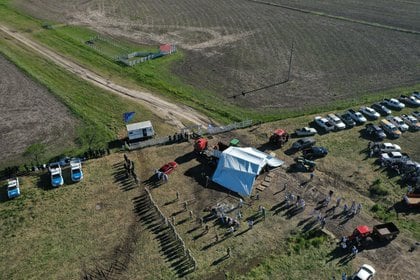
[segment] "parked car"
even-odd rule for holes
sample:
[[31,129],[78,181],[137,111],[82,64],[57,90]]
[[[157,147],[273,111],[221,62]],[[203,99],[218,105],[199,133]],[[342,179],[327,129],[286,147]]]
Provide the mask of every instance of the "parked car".
[[70,162],[71,174],[71,178],[73,182],[78,182],[82,180],[83,178],[83,174],[81,160],[79,159],[72,159]]
[[371,123],[367,124],[366,125],[366,134],[375,140],[379,140],[381,141],[386,138],[386,135],[382,128],[381,128],[378,126]]
[[336,115],[331,113],[327,115],[327,119],[333,124],[336,130],[342,130],[346,128],[346,126],[340,118]]
[[7,189],[7,194],[9,199],[12,199],[17,197],[20,196],[20,189],[18,177],[14,179],[8,180]]
[[295,132],[296,136],[311,136],[316,134],[317,132],[318,131],[314,128],[308,127],[302,127],[304,128],[296,129]]
[[356,124],[355,122],[350,115],[350,114],[346,112],[347,113],[342,114],[340,117],[345,124],[347,128],[351,128],[355,126]]
[[367,117],[371,119],[375,119],[375,120],[379,118],[380,116],[380,114],[370,107],[362,106],[359,111],[365,115]]
[[379,113],[383,116],[386,116],[391,114],[393,112],[385,106],[380,103],[376,103],[371,106],[372,110],[373,109]]
[[420,99],[420,92],[416,91],[415,90],[412,94],[412,96],[413,96],[418,99]]
[[311,138],[303,138],[298,140],[292,144],[292,149],[296,150],[300,150],[311,147],[312,146],[316,143],[315,139]]
[[420,130],[420,124],[418,120],[418,119],[411,115],[403,114],[401,117],[404,122],[408,125],[411,130],[416,131]]
[[381,161],[383,162],[390,163],[403,162],[407,160],[409,160],[409,158],[407,154],[404,154],[400,152],[389,152],[387,153],[382,153],[380,157]]
[[329,120],[320,116],[316,116],[314,119],[315,123],[321,128],[325,131],[328,132],[334,130],[334,126],[331,122],[327,121]]
[[177,163],[175,162],[170,162],[166,164],[159,169],[159,171],[164,173],[168,175],[172,173],[177,167]]
[[383,100],[383,104],[387,107],[393,109],[400,110],[406,107],[405,106],[405,105],[396,99],[392,98],[390,99],[385,99]]
[[347,112],[356,123],[357,124],[362,124],[366,122],[368,120],[359,112],[354,111],[356,110],[351,109],[350,108]]
[[404,132],[408,130],[409,128],[410,127],[406,124],[404,122],[400,117],[394,116],[389,116],[388,115],[387,120],[392,123],[402,132]]
[[385,143],[381,143],[379,146],[379,150],[380,148],[381,153],[396,152],[401,152],[401,147],[399,145],[387,142]]
[[420,100],[416,98],[416,97],[412,95],[412,96],[401,95],[398,100],[410,106],[416,107],[420,106]]
[[316,146],[314,146],[308,149],[304,149],[303,152],[302,150],[304,158],[309,159],[314,159],[324,157],[328,154],[328,150],[324,147]]
[[387,120],[383,119],[382,119],[380,123],[380,125],[390,138],[399,138],[401,135],[401,131],[392,123]]
[[351,279],[354,280],[372,280],[376,273],[376,270],[371,266],[367,264],[363,264],[359,269],[352,277]]
[[51,176],[51,183],[53,187],[58,187],[63,185],[64,183],[64,181],[62,175],[61,167],[59,162],[55,162],[57,163],[50,163],[48,168]]
[[416,117],[418,119],[420,119],[420,112],[419,111],[416,111],[412,112],[412,115]]

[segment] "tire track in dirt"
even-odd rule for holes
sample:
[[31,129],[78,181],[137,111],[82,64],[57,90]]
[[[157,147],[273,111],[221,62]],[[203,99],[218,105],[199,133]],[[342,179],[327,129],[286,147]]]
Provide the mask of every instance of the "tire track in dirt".
[[52,61],[59,66],[76,75],[84,80],[88,81],[101,88],[124,97],[128,97],[142,103],[158,115],[168,120],[180,128],[185,127],[183,120],[186,120],[195,124],[207,125],[210,121],[209,118],[199,113],[188,106],[175,104],[154,95],[148,92],[130,89],[112,82],[90,70],[76,63],[40,44],[36,43],[29,38],[21,34],[2,25],[0,25],[0,30],[20,43]]

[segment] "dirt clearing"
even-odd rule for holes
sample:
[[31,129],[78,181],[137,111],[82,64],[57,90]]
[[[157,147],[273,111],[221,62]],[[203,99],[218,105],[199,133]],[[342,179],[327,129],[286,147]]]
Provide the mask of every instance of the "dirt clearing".
[[10,166],[21,161],[23,153],[28,146],[36,142],[41,142],[48,147],[47,153],[53,154],[54,151],[61,150],[63,146],[71,146],[75,139],[75,132],[78,122],[76,118],[72,116],[71,112],[45,88],[41,86],[32,80],[23,73],[14,65],[2,56],[0,56],[0,69],[2,74],[0,78],[0,145],[2,149],[0,153],[0,166]]

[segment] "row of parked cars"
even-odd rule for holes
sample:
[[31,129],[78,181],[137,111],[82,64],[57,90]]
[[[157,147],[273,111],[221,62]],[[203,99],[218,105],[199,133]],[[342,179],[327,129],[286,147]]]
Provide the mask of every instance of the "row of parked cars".
[[[49,172],[51,177],[51,185],[54,187],[58,187],[63,185],[64,184],[64,180],[62,175],[62,171],[61,166],[62,168],[63,164],[59,162],[54,162],[56,163],[50,163],[48,167]],[[76,159],[71,159],[68,164],[69,166],[70,164],[70,176],[72,181],[74,182],[78,182],[82,180],[83,178],[83,174],[81,161],[82,160],[74,158]]]
[[401,176],[401,180],[405,183],[412,186],[418,186],[420,183],[420,163],[415,161],[411,160],[408,154],[402,152],[400,146],[396,144],[390,143],[386,143],[376,142],[369,146],[369,151],[370,155],[378,157],[378,162],[383,166],[391,169],[397,172]]
[[[337,131],[363,124],[370,120],[376,120],[383,116],[387,116],[383,121],[382,119],[380,126],[374,126],[373,128],[369,128],[369,133],[379,130],[380,128],[392,138],[396,138],[400,136],[401,132],[404,132],[410,129],[414,131],[420,130],[420,125],[419,121],[420,117],[420,112],[414,111],[412,115],[406,114],[399,116],[391,116],[392,110],[400,110],[404,108],[406,104],[412,107],[416,107],[420,106],[420,92],[415,92],[410,96],[401,95],[399,99],[385,99],[382,101],[374,104],[370,107],[366,106],[361,107],[358,111],[350,109],[340,115],[333,114],[331,113],[324,117],[316,116],[314,120],[314,123],[325,132]],[[305,127],[295,131],[296,136],[309,136],[314,135],[318,132],[315,128]]]

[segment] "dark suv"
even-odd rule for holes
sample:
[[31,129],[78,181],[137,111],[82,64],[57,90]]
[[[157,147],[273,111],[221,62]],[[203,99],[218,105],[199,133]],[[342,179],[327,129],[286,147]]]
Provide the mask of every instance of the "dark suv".
[[313,138],[304,138],[297,141],[292,144],[292,149],[296,150],[300,150],[308,148],[313,146],[316,142]]
[[391,114],[392,113],[390,109],[389,109],[383,105],[379,103],[376,103],[371,106],[372,110],[373,109],[379,113],[383,116],[386,116]]
[[345,113],[340,116],[340,117],[344,123],[345,123],[346,127],[351,128],[355,126],[356,124],[354,120],[352,118],[349,113]]
[[306,149],[305,149],[302,151],[304,158],[309,159],[315,159],[324,157],[328,154],[328,150],[324,147],[317,146],[313,146],[313,147]]
[[366,131],[367,135],[374,139],[375,140],[382,140],[386,138],[386,135],[384,131],[378,126],[371,123],[370,123],[366,125]]

